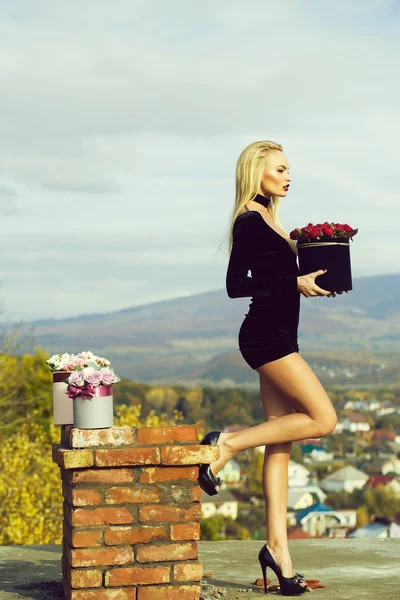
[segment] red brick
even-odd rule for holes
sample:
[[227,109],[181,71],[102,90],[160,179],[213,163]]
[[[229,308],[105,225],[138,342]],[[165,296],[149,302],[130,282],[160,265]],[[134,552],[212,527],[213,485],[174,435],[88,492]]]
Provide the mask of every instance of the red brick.
[[200,523],[181,523],[177,524],[172,524],[170,534],[171,540],[200,540]]
[[106,490],[105,499],[106,504],[138,503],[143,503],[156,502],[160,501],[164,494],[156,489],[152,488],[146,488],[143,486],[138,486],[134,488],[130,487],[114,487]]
[[[201,490],[200,486],[196,485],[195,486],[191,485],[171,485],[170,492],[173,503],[190,503],[194,501],[201,501]],[[168,501],[168,497],[167,499],[164,501]]]
[[112,565],[122,565],[133,564],[134,560],[133,555],[133,549],[129,547],[119,548],[96,548],[74,549],[71,550],[71,567],[88,567]]
[[105,469],[88,469],[80,471],[72,471],[72,484],[83,483],[104,483],[119,484],[130,483],[134,481],[134,470],[126,468],[113,468],[109,469],[103,468]]
[[177,442],[181,443],[186,442],[197,443],[198,441],[196,426],[186,425],[180,425],[182,426],[164,427],[142,427],[137,429],[138,443],[140,445],[160,445],[169,444]]
[[108,525],[112,524],[116,525],[133,523],[135,520],[134,516],[124,507],[113,508],[111,507],[105,507],[103,508],[90,509],[78,508],[72,512],[72,526],[85,526]]
[[199,473],[199,466],[181,467],[166,467],[161,465],[158,467],[148,467],[142,468],[139,481],[143,484],[154,483],[168,481],[175,481],[182,479],[192,481],[197,481]]
[[121,569],[114,569],[106,571],[105,580],[105,585],[110,587],[119,586],[144,585],[170,582],[170,566],[158,566],[156,567],[129,567]]
[[201,504],[197,503],[189,508],[182,508],[177,506],[163,505],[148,505],[139,508],[139,521],[142,522],[161,522],[159,523],[168,522],[191,521],[201,520]]
[[106,529],[104,536],[105,544],[110,545],[119,545],[124,544],[133,545],[139,543],[147,543],[154,540],[161,539],[169,539],[167,528],[161,525],[159,526],[119,527],[111,527]]
[[[137,600],[136,588],[122,588],[120,589],[114,589],[102,590],[98,589],[94,590],[72,590],[71,595],[65,597],[68,600]],[[193,596],[194,600],[198,597],[194,597]]]
[[125,449],[101,449],[95,451],[96,462],[96,466],[101,467],[138,465],[147,464],[160,464],[160,452],[159,448],[127,448]]
[[95,490],[85,489],[73,489],[72,494],[72,506],[80,506],[101,505],[103,498],[103,493],[99,491]]
[[59,466],[64,469],[72,469],[77,468],[92,467],[94,463],[93,456],[93,451],[89,449],[77,450],[73,450],[62,448],[58,448],[57,453],[57,461]]
[[96,547],[101,546],[103,541],[103,532],[100,530],[87,530],[73,529],[72,533],[71,542],[71,546],[75,548]]
[[98,569],[73,569],[73,567],[70,571],[70,584],[72,588],[85,588],[102,587],[102,571]]
[[69,546],[74,547],[94,547],[101,546],[103,542],[103,532],[98,529],[94,529],[86,530],[73,528],[63,519],[63,533],[64,537],[68,540]]
[[181,465],[198,464],[209,464],[220,458],[220,451],[219,446],[213,445],[192,445],[190,446],[173,446],[169,447],[167,446],[161,447],[161,462],[164,464],[168,464],[172,465],[177,464]]
[[70,437],[70,444],[71,448],[81,448],[107,446],[121,446],[132,445],[135,443],[134,436],[134,429],[125,425],[124,427],[113,427],[104,429],[94,430],[79,429],[77,428],[72,429]]
[[201,563],[180,563],[173,565],[173,576],[176,581],[201,581],[203,574],[203,567]]
[[[146,586],[138,588],[137,600],[199,600],[200,596],[200,585],[192,585],[164,586],[160,585],[158,586]],[[80,599],[74,599],[72,600],[82,600]],[[99,600],[103,600],[101,597]]]
[[136,548],[136,558],[138,562],[150,562],[171,561],[197,559],[198,557],[197,542],[181,542],[177,543],[142,545],[141,545]]

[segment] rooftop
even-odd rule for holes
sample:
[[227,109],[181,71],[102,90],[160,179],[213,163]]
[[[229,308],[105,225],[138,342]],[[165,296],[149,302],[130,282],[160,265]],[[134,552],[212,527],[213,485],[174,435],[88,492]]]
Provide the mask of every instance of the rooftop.
[[[312,590],[313,597],[328,600],[335,598],[342,600],[375,600],[379,597],[389,600],[397,600],[400,581],[400,538],[384,539],[302,539],[289,541],[294,568],[308,579],[318,579],[327,587]],[[60,566],[61,546],[22,546],[4,547],[0,549],[0,600],[61,600],[61,571]],[[258,552],[265,540],[254,541],[231,540],[211,542],[198,541],[199,559],[203,563],[204,573],[212,573],[212,578],[203,577],[203,581],[226,588],[228,592],[227,599],[249,600],[258,597],[260,588],[253,585],[256,579],[262,577],[261,569],[257,558]],[[268,577],[276,584],[275,575],[268,569]],[[256,590],[243,592],[242,588]]]
[[369,475],[351,465],[348,465],[330,474],[325,477],[324,481],[346,481],[363,479],[367,480]]

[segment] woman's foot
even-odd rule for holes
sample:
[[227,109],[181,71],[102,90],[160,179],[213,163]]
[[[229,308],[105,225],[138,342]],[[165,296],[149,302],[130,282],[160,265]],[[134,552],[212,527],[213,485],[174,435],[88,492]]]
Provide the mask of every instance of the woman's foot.
[[[225,441],[235,434],[221,432],[217,444],[220,449],[220,458],[210,464],[210,468],[213,475],[216,476],[218,473],[225,465],[235,454],[231,452],[233,451],[226,445]],[[219,486],[216,486],[216,490],[219,491]]]
[[[266,545],[276,563],[281,570],[283,576],[291,578],[296,574],[293,571],[292,563],[290,555],[288,548],[284,548],[277,546],[271,546],[267,541]],[[304,588],[307,584],[305,582],[299,583]]]

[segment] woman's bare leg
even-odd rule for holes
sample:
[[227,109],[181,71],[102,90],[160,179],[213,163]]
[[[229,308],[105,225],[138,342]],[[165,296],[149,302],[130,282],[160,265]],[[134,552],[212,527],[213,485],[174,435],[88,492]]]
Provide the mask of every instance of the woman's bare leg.
[[290,403],[297,412],[280,416],[272,420],[232,433],[221,433],[218,443],[220,450],[220,458],[210,464],[210,469],[215,476],[229,460],[238,453],[247,448],[293,441],[314,437],[318,438],[327,435],[333,431],[337,422],[337,415],[329,398],[321,383],[307,363],[296,351],[286,356],[263,365],[257,369],[259,375],[268,380],[278,393],[287,398]]
[[[294,574],[288,545],[287,534],[288,475],[288,468],[292,446],[292,442],[284,442],[265,446],[262,480],[266,513],[267,539],[267,545],[274,559],[281,569],[284,577],[292,577]],[[266,423],[287,414],[291,414],[296,412],[287,398],[274,387],[265,376],[259,373],[261,397]]]

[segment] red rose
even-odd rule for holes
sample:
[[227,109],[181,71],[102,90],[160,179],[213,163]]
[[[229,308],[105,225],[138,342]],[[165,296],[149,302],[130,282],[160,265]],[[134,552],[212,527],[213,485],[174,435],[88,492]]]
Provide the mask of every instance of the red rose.
[[314,226],[310,228],[309,229],[309,236],[314,239],[318,238],[320,234],[320,231],[318,227]]
[[323,234],[330,237],[334,234],[334,229],[327,224],[324,224],[322,228]]

